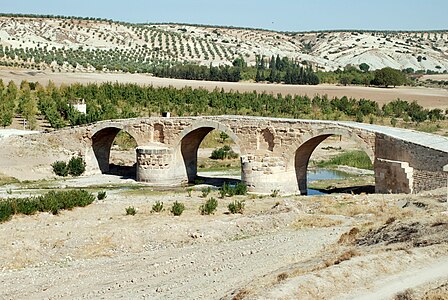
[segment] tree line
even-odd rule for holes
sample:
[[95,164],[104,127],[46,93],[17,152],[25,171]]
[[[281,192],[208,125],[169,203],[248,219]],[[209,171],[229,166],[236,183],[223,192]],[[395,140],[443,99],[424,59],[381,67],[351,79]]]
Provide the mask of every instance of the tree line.
[[305,67],[297,61],[293,61],[286,57],[281,58],[278,54],[275,58],[273,54],[270,59],[265,59],[264,56],[256,56],[256,62],[255,66],[256,70],[255,82],[265,81],[278,83],[282,82],[286,84],[317,85],[321,82],[316,74],[315,74],[310,66]]
[[[127,83],[93,83],[85,85],[78,84],[55,86],[51,81],[46,86],[36,83],[23,81],[18,87],[12,80],[6,85],[0,79],[0,125],[4,127],[11,124],[14,116],[19,116],[27,120],[28,128],[35,128],[38,115],[44,117],[53,128],[78,125],[109,119],[141,117],[158,115],[165,111],[170,111],[175,116],[220,115],[226,114],[315,119],[368,121],[372,122],[373,117],[388,117],[408,119],[415,122],[422,122],[426,120],[440,120],[445,118],[445,112],[439,109],[428,110],[416,103],[399,100],[388,103],[380,108],[377,102],[366,99],[356,99],[345,97],[335,97],[331,99],[324,95],[311,98],[307,96],[272,94],[252,92],[226,92],[222,89],[216,89],[212,91],[202,89],[163,87],[143,86]],[[72,106],[84,98],[88,109],[86,114],[81,113]]]
[[241,70],[239,67],[221,66],[205,66],[190,64],[185,65],[165,66],[164,67],[154,68],[153,73],[156,77],[196,80],[216,81],[237,82],[241,80]]

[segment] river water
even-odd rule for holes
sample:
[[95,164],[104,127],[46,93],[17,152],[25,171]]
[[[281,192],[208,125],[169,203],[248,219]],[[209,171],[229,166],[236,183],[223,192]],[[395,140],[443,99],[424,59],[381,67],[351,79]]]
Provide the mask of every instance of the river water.
[[[333,170],[324,169],[316,168],[318,169],[308,170],[307,177],[307,186],[311,182],[319,180],[326,180],[341,179],[345,178],[344,173]],[[322,192],[317,190],[307,188],[307,194],[310,195],[323,195],[326,194]]]

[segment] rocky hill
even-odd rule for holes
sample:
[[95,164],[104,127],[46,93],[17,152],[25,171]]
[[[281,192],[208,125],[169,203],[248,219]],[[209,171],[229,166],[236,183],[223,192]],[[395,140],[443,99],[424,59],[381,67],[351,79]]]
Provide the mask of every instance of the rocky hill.
[[116,70],[149,72],[153,66],[187,62],[209,65],[231,64],[234,59],[241,56],[250,64],[254,65],[256,56],[270,57],[278,55],[311,64],[317,68],[324,70],[333,70],[350,65],[368,64],[372,70],[388,66],[399,69],[429,70],[441,72],[448,70],[448,31],[421,32],[345,31],[294,33],[286,33],[263,30],[175,24],[133,24],[116,22],[105,20],[69,18],[1,16],[0,21],[0,64],[8,66],[30,67],[40,69],[91,71],[96,70]]

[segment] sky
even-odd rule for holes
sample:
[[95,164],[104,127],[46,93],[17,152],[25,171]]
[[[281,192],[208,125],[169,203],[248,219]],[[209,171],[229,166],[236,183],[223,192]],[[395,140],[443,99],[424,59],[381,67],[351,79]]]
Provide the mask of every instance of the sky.
[[42,0],[0,0],[0,13],[9,13],[43,14],[88,17],[96,17],[136,23],[180,23],[260,28],[281,31],[302,31],[347,29],[362,30],[435,30],[448,29],[448,0],[306,0],[277,0],[273,1],[261,0],[160,0],[156,1],[152,0],[78,0],[74,1]]

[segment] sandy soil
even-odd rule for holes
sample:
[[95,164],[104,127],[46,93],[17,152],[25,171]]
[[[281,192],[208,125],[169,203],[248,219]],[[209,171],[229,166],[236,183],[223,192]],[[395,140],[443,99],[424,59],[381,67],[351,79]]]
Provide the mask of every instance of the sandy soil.
[[[193,191],[191,198],[185,191],[171,192],[157,192],[150,189],[130,190],[116,190],[108,187],[107,198],[86,207],[63,212],[56,216],[45,213],[28,216],[17,216],[0,226],[0,282],[2,286],[1,297],[7,299],[56,299],[140,298],[171,299],[298,299],[342,299],[381,294],[386,299],[408,288],[414,288],[433,280],[448,280],[448,268],[440,267],[448,264],[447,225],[443,221],[436,239],[425,231],[426,245],[416,247],[402,241],[390,244],[380,241],[371,245],[358,245],[352,242],[341,242],[343,234],[355,226],[380,222],[391,215],[400,220],[405,215],[412,218],[412,222],[425,222],[429,219],[441,222],[445,217],[439,213],[445,206],[437,200],[445,197],[444,190],[413,196],[394,195],[385,197],[381,195],[340,195],[313,197],[284,197],[280,198],[243,196],[221,199],[213,191],[211,195],[219,199],[218,211],[212,216],[200,216],[198,206],[204,202],[200,191]],[[246,200],[246,209],[243,215],[226,214],[226,205],[235,199]],[[186,210],[182,216],[173,218],[168,211],[174,201],[185,202]],[[0,194],[10,197],[43,191],[12,189],[12,194],[6,193],[11,186],[0,187]],[[162,201],[167,209],[161,213],[151,213],[151,208],[155,201]],[[64,186],[86,186],[86,179],[63,181]],[[351,203],[357,211],[348,213],[338,203]],[[125,216],[125,209],[133,205],[137,210],[136,216]],[[115,182],[107,178],[92,177],[94,183]],[[356,253],[336,263],[348,250]],[[424,209],[412,205],[418,201],[426,204]],[[426,276],[415,276],[420,271]],[[367,243],[377,240],[367,238]],[[403,202],[412,204],[404,207]]]
[[[448,298],[448,267],[448,216],[445,189],[411,195],[368,195],[337,194],[322,196],[261,197],[252,195],[221,199],[216,189],[207,197],[215,197],[219,203],[217,211],[211,216],[200,216],[199,206],[205,202],[201,190],[188,191],[182,187],[164,191],[112,175],[96,175],[70,179],[12,183],[0,186],[0,198],[20,197],[44,193],[51,189],[72,188],[87,188],[94,193],[100,190],[107,190],[107,198],[85,207],[62,212],[58,215],[41,213],[30,216],[19,215],[0,225],[0,299],[116,299],[120,298],[173,299],[355,299],[389,299],[409,288],[418,300],[431,292]],[[36,169],[26,166],[26,162],[37,164],[36,159],[23,152],[21,156],[1,161],[3,168],[8,162],[12,169],[19,161],[23,173],[37,173]],[[245,200],[244,214],[229,215],[227,205],[235,200]],[[174,200],[185,204],[186,209],[180,217],[173,217],[169,211]],[[163,202],[165,210],[160,213],[151,213],[152,205],[157,201]],[[336,153],[338,149],[316,150],[317,158]],[[116,159],[125,162],[132,158],[125,153],[113,153]],[[131,205],[138,210],[135,216],[125,215],[125,209]],[[8,153],[7,147],[1,147],[0,158]],[[200,150],[200,155],[207,156],[211,149]],[[34,148],[31,143],[23,146],[29,152]],[[348,141],[337,145],[351,147]]]
[[435,74],[431,75],[424,75],[419,79],[422,81],[430,79],[430,80],[439,81],[444,81],[448,80],[448,74]]
[[46,85],[50,79],[57,85],[79,83],[85,84],[91,82],[112,82],[133,83],[157,86],[172,86],[176,88],[181,88],[188,86],[195,88],[204,88],[208,90],[213,90],[217,88],[229,91],[251,92],[253,91],[277,94],[307,95],[311,97],[318,95],[328,95],[330,98],[346,96],[358,99],[363,98],[369,99],[377,101],[380,105],[397,99],[398,98],[409,101],[416,101],[423,106],[427,108],[441,108],[446,109],[448,105],[448,91],[445,89],[401,87],[384,89],[384,88],[349,86],[340,86],[323,84],[315,86],[287,85],[275,84],[251,83],[214,82],[158,78],[143,74],[101,73],[53,73],[46,71],[27,70],[21,69],[0,68],[0,77],[5,82],[12,80],[19,84],[23,80],[38,82]]

